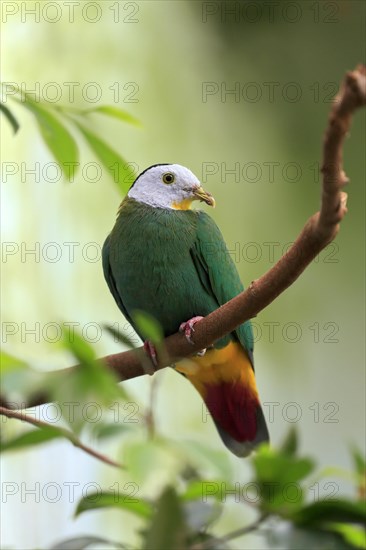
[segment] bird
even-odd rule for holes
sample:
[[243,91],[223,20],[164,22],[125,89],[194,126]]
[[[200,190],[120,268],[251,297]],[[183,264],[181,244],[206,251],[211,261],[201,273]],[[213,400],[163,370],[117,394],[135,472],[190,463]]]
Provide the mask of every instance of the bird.
[[[191,342],[194,337],[194,324],[240,293],[244,288],[219,228],[214,221],[205,211],[191,207],[197,200],[214,208],[215,201],[212,195],[203,188],[201,182],[189,169],[177,164],[164,163],[152,165],[138,175],[119,207],[115,224],[103,245],[102,258],[104,277],[119,309],[140,336],[134,317],[135,311],[142,311],[156,319],[162,328],[165,337],[182,330]],[[253,336],[251,324],[249,320],[213,344],[210,348],[176,363],[174,368],[191,382],[203,399],[225,446],[237,457],[246,457],[261,444],[269,441],[269,435],[255,380],[253,353]],[[154,348],[146,341],[145,347],[154,360]]]

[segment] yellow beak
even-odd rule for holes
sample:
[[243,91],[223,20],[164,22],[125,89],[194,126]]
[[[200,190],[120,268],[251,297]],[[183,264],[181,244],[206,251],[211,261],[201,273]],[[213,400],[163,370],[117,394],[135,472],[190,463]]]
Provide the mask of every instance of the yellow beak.
[[196,199],[204,202],[210,206],[215,207],[215,200],[213,196],[208,192],[203,189],[203,187],[199,186],[193,193]]

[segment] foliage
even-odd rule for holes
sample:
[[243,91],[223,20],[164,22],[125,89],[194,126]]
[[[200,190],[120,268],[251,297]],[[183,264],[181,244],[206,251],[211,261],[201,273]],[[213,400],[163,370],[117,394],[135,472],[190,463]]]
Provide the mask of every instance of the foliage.
[[[20,434],[3,442],[2,452],[15,451],[49,442],[56,438],[66,438],[73,442],[73,433],[80,433],[85,437],[89,431],[100,442],[106,437],[123,437],[124,466],[135,481],[123,484],[121,470],[121,490],[106,489],[83,496],[76,505],[75,517],[103,509],[116,509],[121,513],[122,525],[128,521],[128,514],[135,516],[140,523],[138,548],[155,549],[167,548],[225,549],[231,539],[255,530],[265,538],[270,546],[292,549],[314,546],[321,548],[365,548],[364,522],[366,518],[362,489],[364,481],[364,461],[358,450],[353,450],[355,469],[353,477],[356,483],[355,498],[319,499],[311,502],[310,482],[315,470],[314,460],[298,454],[297,433],[292,429],[279,449],[263,445],[251,459],[253,474],[249,481],[235,480],[225,460],[225,451],[215,451],[195,442],[178,442],[166,439],[154,429],[155,437],[144,439],[146,431],[141,431],[141,423],[147,423],[147,415],[139,415],[139,423],[124,429],[120,422],[102,421],[93,424],[93,430],[88,429],[88,418],[78,413],[72,418],[63,410],[63,418],[72,428],[71,432],[60,426],[46,425]],[[64,344],[82,366],[78,376],[45,377],[41,383],[37,377],[37,390],[52,389],[60,402],[83,396],[84,407],[90,399],[107,405],[116,399],[127,402],[131,398],[117,386],[112,376],[97,361],[91,347],[77,333],[71,343],[67,337]],[[242,504],[244,517],[250,508],[256,510],[257,520],[221,538],[215,535],[214,524],[221,516],[228,502],[234,498]],[[125,541],[113,541],[87,536],[60,541],[53,549],[80,549],[99,544],[113,548],[125,548]],[[7,389],[14,388],[12,377],[27,373],[28,381],[32,380],[31,369],[22,361],[3,355],[4,365],[2,379]],[[178,475],[164,479],[152,497],[148,490],[149,481],[162,463],[171,471],[177,470]],[[157,326],[139,312],[140,325],[153,336]]]
[[[31,112],[35,117],[42,139],[63,172],[64,178],[72,182],[79,166],[79,151],[77,143],[69,126],[77,129],[83,137],[95,155],[113,179],[122,194],[126,193],[136,175],[131,165],[105,141],[88,128],[89,117],[94,114],[101,114],[135,126],[140,126],[139,121],[126,111],[114,106],[103,105],[85,109],[79,109],[68,106],[55,105],[32,97],[18,88],[13,87],[11,99]],[[0,104],[0,110],[10,124],[15,134],[19,129],[19,123],[11,110],[3,100]]]

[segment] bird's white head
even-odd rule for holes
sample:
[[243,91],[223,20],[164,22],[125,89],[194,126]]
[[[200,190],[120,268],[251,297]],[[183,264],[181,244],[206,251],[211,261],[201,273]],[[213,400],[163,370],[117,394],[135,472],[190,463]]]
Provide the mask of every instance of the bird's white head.
[[215,206],[215,201],[212,195],[203,189],[199,180],[189,169],[177,164],[158,164],[148,168],[139,175],[128,192],[128,196],[138,201],[149,205],[155,207],[179,210],[186,210],[190,208],[193,201],[198,200],[202,201],[211,206]]

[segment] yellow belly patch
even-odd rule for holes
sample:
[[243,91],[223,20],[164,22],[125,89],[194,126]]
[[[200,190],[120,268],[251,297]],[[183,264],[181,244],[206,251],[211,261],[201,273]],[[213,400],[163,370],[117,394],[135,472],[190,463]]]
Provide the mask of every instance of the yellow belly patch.
[[253,369],[245,349],[237,342],[230,342],[225,348],[217,349],[208,349],[204,356],[193,356],[187,359],[182,360],[176,366],[176,370],[186,375],[202,396],[205,397],[205,385],[218,384],[222,382],[236,382],[239,380],[245,387],[249,388],[254,395],[258,398],[258,393]]

